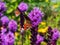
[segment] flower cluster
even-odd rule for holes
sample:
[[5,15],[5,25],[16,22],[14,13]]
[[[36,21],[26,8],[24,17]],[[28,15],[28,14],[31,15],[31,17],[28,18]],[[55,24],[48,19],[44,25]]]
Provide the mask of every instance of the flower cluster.
[[[11,20],[9,23],[11,22],[12,23],[12,25],[10,24],[7,25],[7,27],[5,27],[5,24],[4,27],[2,26],[2,28],[1,28],[1,33],[0,34],[1,34],[0,36],[1,36],[1,38],[0,38],[2,41],[1,41],[1,44],[3,44],[4,45],[5,44],[5,45],[14,45],[15,38],[14,38],[14,33],[17,30],[17,23],[14,20]],[[13,21],[13,23],[11,21]],[[2,37],[4,37],[3,39]],[[11,30],[12,29],[12,30]]]
[[[0,36],[1,36],[1,38],[0,39],[2,39],[2,41],[1,42],[2,44],[5,44],[5,45],[13,45],[14,44],[14,40],[16,40],[14,39],[14,33],[17,30],[17,24],[16,21],[12,20],[11,21],[9,20],[9,22],[8,25],[6,25],[7,23],[6,22],[7,22],[7,20],[1,20],[3,23],[2,24],[4,23],[5,25],[2,25],[2,27],[1,27],[1,33],[0,33],[1,35]],[[4,37],[3,39],[2,37]],[[1,17],[2,18],[2,17]],[[3,21],[4,21],[4,22]],[[5,26],[6,26],[6,27]],[[3,42],[2,42],[3,41]]]
[[40,43],[40,42],[44,41],[44,37],[43,37],[38,34],[37,35],[37,39],[36,43]]
[[[14,32],[17,30],[17,24],[16,21],[13,20],[9,21],[8,25],[7,26],[6,25],[2,25],[2,27],[1,27],[1,33],[0,34],[2,34],[0,35],[1,37],[0,39],[2,39],[3,40],[3,44],[12,45],[14,44],[14,41],[15,39],[14,39]],[[7,21],[5,20],[4,24],[7,24],[7,23],[5,23]],[[3,39],[2,37],[4,37]],[[1,42],[2,43],[2,41]],[[2,17],[1,17],[2,18]],[[3,21],[2,21],[3,22]],[[3,24],[3,23],[2,23]],[[6,27],[5,26],[6,26]],[[2,35],[2,36],[1,35]]]
[[53,32],[52,39],[53,40],[57,40],[59,37],[59,33],[58,29],[54,28],[52,32]]
[[6,6],[4,2],[0,2],[0,12],[2,12],[2,13],[6,11]]
[[1,29],[0,34],[0,44],[3,45],[14,45],[15,38],[14,37],[14,33],[17,29],[17,25],[16,21],[12,20],[11,20],[6,16],[4,16],[3,12],[6,11],[6,7],[5,3],[1,2],[0,3],[0,31]]
[[9,20],[10,19],[6,16],[2,16],[4,17],[1,17],[2,25],[4,27],[8,26]]
[[[60,32],[58,31],[58,29],[54,28],[53,30],[51,27],[48,27],[47,31],[48,30],[47,33],[44,34],[42,31],[39,32],[39,34],[37,34],[37,44],[39,44],[40,43],[41,44],[42,40],[43,42],[47,42],[47,45],[51,44],[50,45],[56,45],[56,43],[59,37],[59,34]],[[43,30],[43,31],[45,31]],[[48,34],[48,35],[47,34]],[[47,35],[47,36],[46,35]],[[46,37],[47,37],[47,38]]]
[[21,2],[18,7],[18,9],[22,12],[26,11],[28,9],[28,5],[26,3],[22,2]]
[[17,25],[16,21],[12,20],[11,20],[8,25],[9,30],[10,30],[14,32],[17,30]]
[[[38,7],[34,7],[33,10],[28,14],[28,16],[31,22],[31,25],[32,25],[31,32],[32,35],[31,35],[31,45],[39,45],[40,43],[39,42],[43,40],[43,38],[41,36],[37,35],[39,33],[37,31],[38,30],[38,24],[42,21],[42,17],[43,17],[43,12],[41,12],[41,10]],[[41,39],[42,38],[42,40]],[[41,38],[40,37],[41,37]],[[40,39],[40,40],[39,39]]]
[[14,39],[14,34],[12,32],[8,32],[10,33],[6,34],[4,42],[5,41],[7,43],[9,44],[7,45],[14,45],[15,37]]
[[31,20],[32,26],[33,27],[37,26],[42,20],[43,13],[38,9],[40,8],[34,7],[32,11],[30,12],[28,16]]
[[4,2],[0,1],[0,19],[3,15],[3,12],[7,11],[6,10],[6,6]]
[[14,35],[12,32],[9,32],[6,34],[2,32],[0,36],[1,36],[0,40],[1,38],[1,44],[4,45],[13,45],[15,40]]

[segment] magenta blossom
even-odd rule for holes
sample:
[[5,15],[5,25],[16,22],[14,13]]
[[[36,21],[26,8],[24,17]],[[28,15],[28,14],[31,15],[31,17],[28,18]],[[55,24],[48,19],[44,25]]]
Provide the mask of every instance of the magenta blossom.
[[3,16],[2,18],[1,16],[2,25],[6,27],[7,26],[9,22],[9,18],[7,16]]
[[4,28],[0,31],[3,33],[4,33],[8,30],[5,28]]
[[8,34],[6,34],[5,38],[5,42],[9,45],[13,45],[15,40],[14,35],[12,32],[8,32]]
[[18,9],[22,12],[26,11],[28,9],[28,5],[26,3],[22,2],[21,2],[18,7]]
[[2,12],[6,11],[6,6],[4,2],[0,2],[0,12]]
[[40,12],[42,11],[37,7],[34,7],[32,11],[29,13],[28,17],[30,18],[32,25],[32,27],[38,26],[38,24],[42,21],[43,13],[44,12]]
[[59,37],[59,33],[58,29],[54,28],[53,31],[52,41],[53,40],[57,40]]
[[17,29],[17,22],[13,20],[11,20],[8,25],[9,30],[13,31],[14,33]]
[[37,36],[37,40],[36,43],[40,43],[45,39],[43,37],[38,34]]
[[3,15],[4,14],[0,12],[0,19]]

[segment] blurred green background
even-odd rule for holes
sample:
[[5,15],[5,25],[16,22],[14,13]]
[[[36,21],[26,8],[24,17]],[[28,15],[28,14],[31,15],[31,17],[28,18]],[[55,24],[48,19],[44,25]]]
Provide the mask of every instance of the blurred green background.
[[[18,25],[18,29],[16,33],[15,34],[16,37],[14,38],[16,38],[15,45],[21,45],[21,41],[20,28],[19,22],[20,20],[19,15],[17,18],[14,13],[14,12],[17,8],[20,2],[24,1],[25,2],[29,5],[29,8],[27,12],[26,13],[27,16],[28,14],[32,9],[34,7],[38,7],[44,12],[44,16],[42,20],[42,21],[46,23],[47,26],[51,26],[53,28],[58,28],[60,31],[60,0],[3,0],[6,4],[7,8],[7,12],[6,10],[5,15],[9,17],[11,19],[13,19],[17,21]],[[30,35],[31,35],[29,30],[28,30],[24,33],[26,33],[25,36],[25,40],[24,45],[30,45],[30,41],[29,38],[30,40]],[[60,45],[60,38],[57,42],[57,45]],[[42,25],[41,29],[43,27]],[[40,26],[40,25],[39,24],[39,26]],[[43,45],[43,44],[42,43],[42,45]]]

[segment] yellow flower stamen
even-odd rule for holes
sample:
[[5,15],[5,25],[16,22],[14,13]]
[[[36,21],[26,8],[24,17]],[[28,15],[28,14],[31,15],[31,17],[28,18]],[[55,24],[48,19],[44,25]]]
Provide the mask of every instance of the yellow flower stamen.
[[15,37],[17,40],[17,36],[20,34],[17,32],[15,32]]
[[47,43],[45,42],[41,42],[41,45],[47,45]]
[[49,0],[45,0],[45,2],[49,2]]
[[29,39],[31,39],[31,36],[29,36]]
[[52,8],[57,8],[59,6],[56,4],[52,6],[54,7]]
[[48,27],[44,27],[46,28],[42,28],[38,29],[38,33],[46,33],[48,31]]
[[41,25],[46,25],[46,23],[45,22],[41,22]]

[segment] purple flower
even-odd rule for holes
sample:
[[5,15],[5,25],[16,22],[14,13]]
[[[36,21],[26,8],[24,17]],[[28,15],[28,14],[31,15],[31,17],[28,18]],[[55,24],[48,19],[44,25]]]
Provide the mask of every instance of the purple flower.
[[32,26],[35,27],[36,26],[42,21],[41,18],[38,18],[39,20],[36,19],[32,21]]
[[4,2],[0,2],[0,12],[2,12],[6,11],[6,6]]
[[53,31],[52,40],[57,40],[59,37],[59,33],[58,29],[54,28]]
[[60,31],[59,33],[59,38],[60,36]]
[[6,44],[4,43],[5,41],[5,35],[6,34],[2,33],[0,35],[0,44],[2,45]]
[[43,12],[41,12],[41,10],[37,7],[35,7],[33,8],[34,14],[36,17],[40,17],[38,16],[42,17],[43,16]]
[[36,43],[39,43],[43,41],[45,39],[43,37],[38,34],[37,36],[37,40]]
[[11,20],[8,25],[9,30],[13,31],[14,33],[17,29],[17,22],[13,20]]
[[4,14],[0,12],[0,17],[4,16],[2,15]]
[[21,2],[18,7],[19,10],[23,12],[27,10],[28,9],[28,5],[26,3],[22,2]]
[[5,28],[4,28],[0,31],[3,33],[4,33],[8,30]]
[[34,27],[38,25],[42,20],[43,13],[38,9],[40,8],[34,7],[34,9],[29,13],[28,17],[30,18],[32,25],[32,27]]
[[[12,32],[7,32],[9,33],[5,34],[4,31],[0,34],[0,41],[1,45],[13,45],[15,40],[14,35]],[[7,29],[3,29],[5,30]]]
[[12,32],[8,32],[10,33],[6,34],[5,38],[5,42],[9,45],[13,45],[15,40],[14,35]]
[[2,23],[3,26],[7,26],[9,22],[9,20],[7,16],[3,16],[1,19]]

